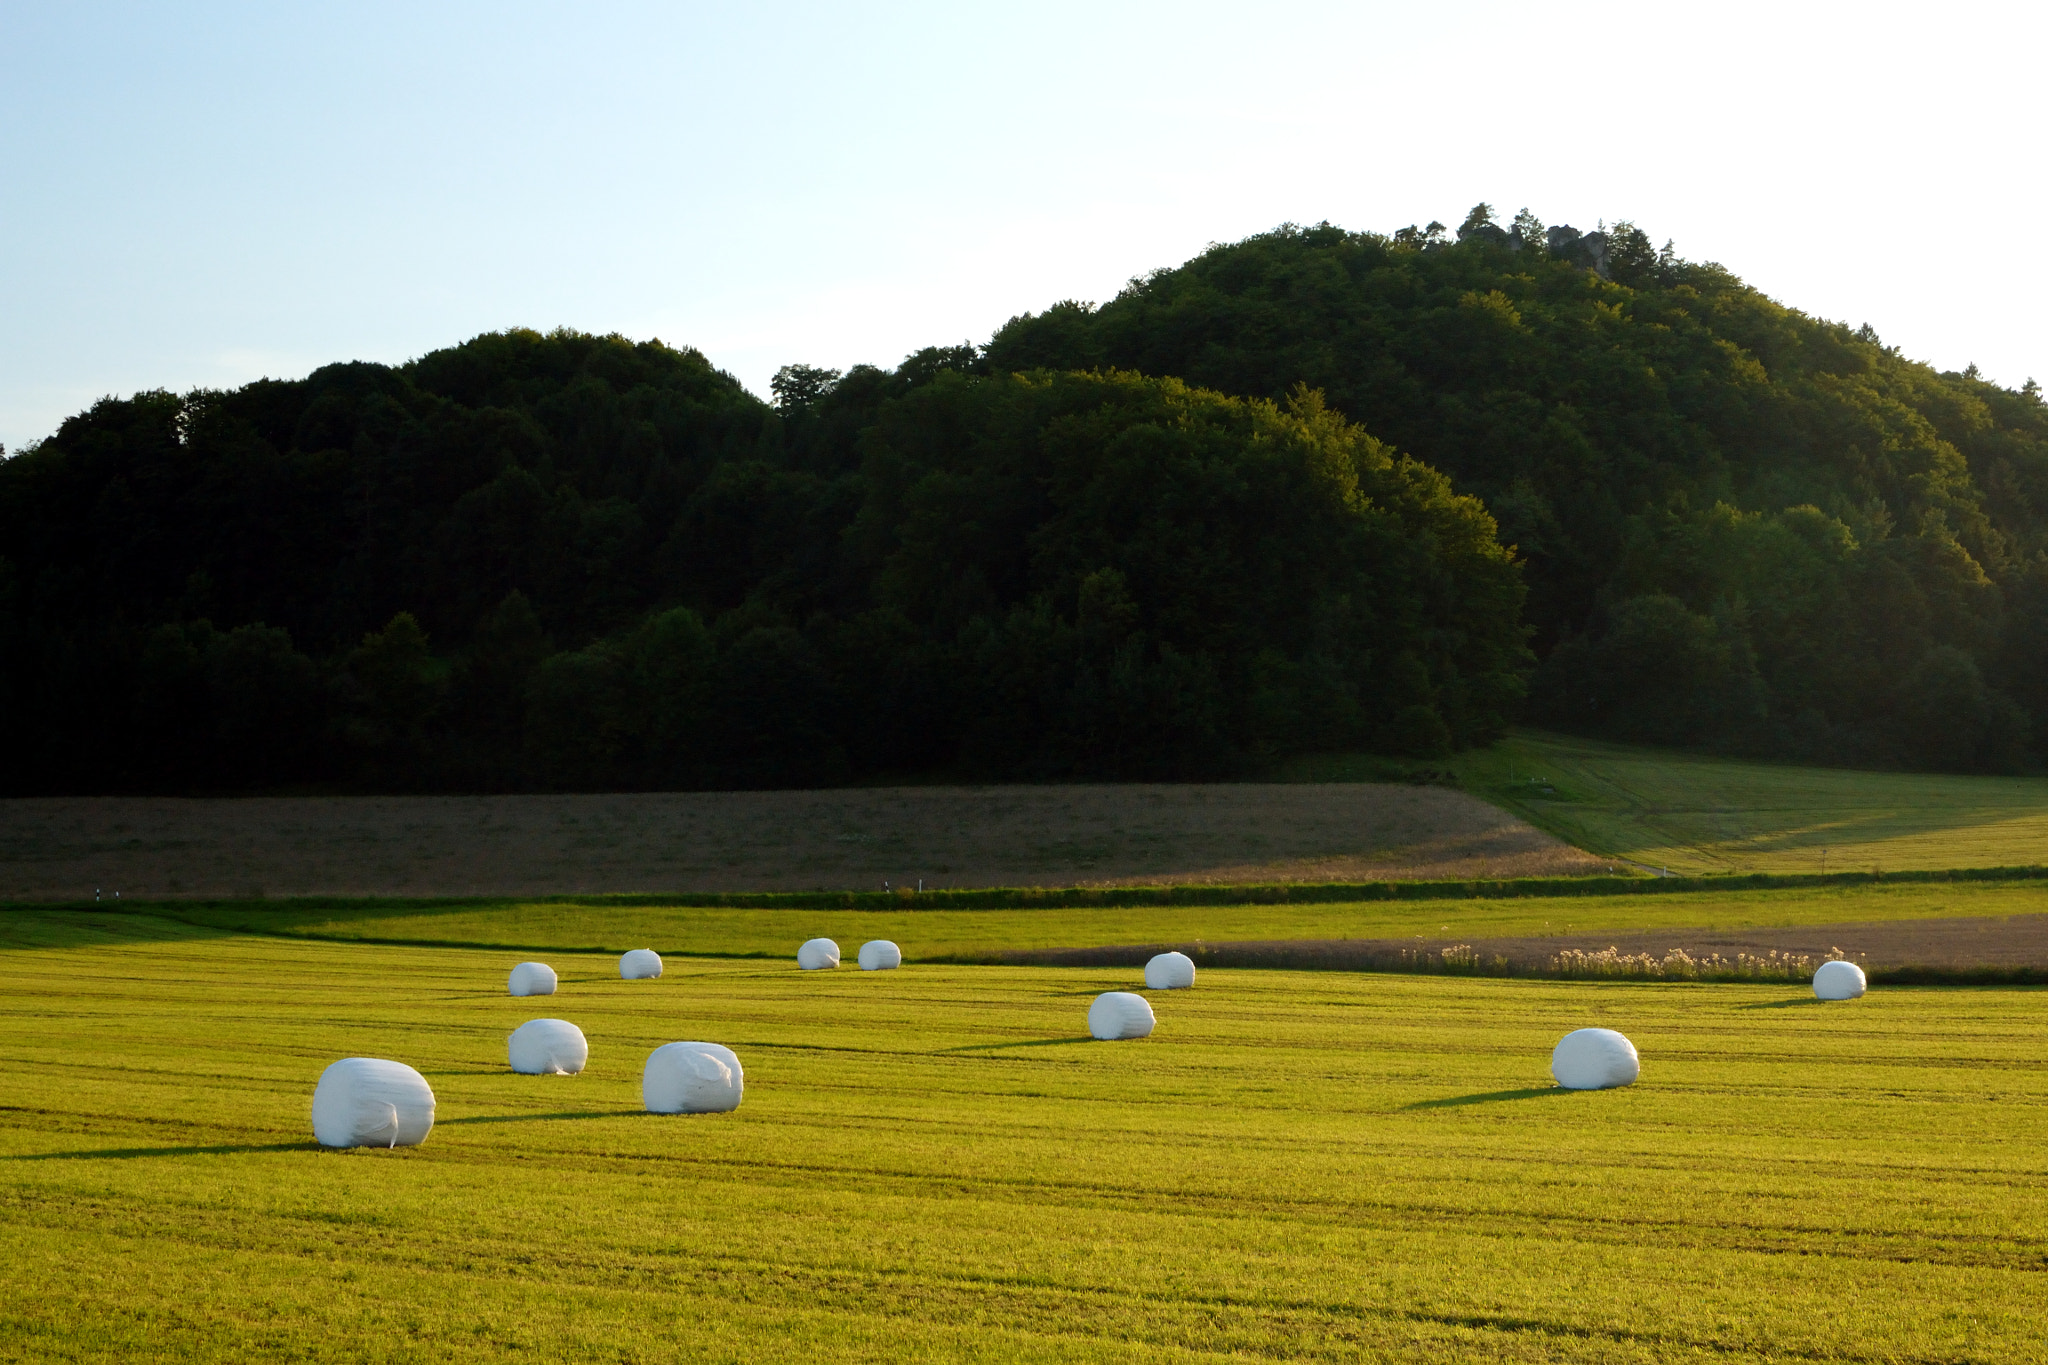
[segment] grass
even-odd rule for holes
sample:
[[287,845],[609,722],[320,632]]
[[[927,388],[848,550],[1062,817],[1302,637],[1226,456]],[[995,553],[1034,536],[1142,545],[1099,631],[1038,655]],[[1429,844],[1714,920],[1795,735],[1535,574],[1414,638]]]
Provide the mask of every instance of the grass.
[[1454,760],[1465,789],[1590,852],[1684,875],[1747,872],[1891,871],[2032,865],[2048,860],[2048,779],[1859,771],[1733,760],[1520,731],[1505,742]]
[[[789,958],[807,937],[832,937],[849,953],[870,937],[894,939],[912,961],[975,961],[1008,951],[1166,942],[1296,939],[1483,938],[1575,933],[1623,933],[1671,928],[1738,929],[1965,916],[2002,916],[2048,912],[2048,881],[2038,880],[1799,886],[1746,890],[1713,887],[1627,895],[1389,900],[1326,904],[1151,905],[975,910],[769,908],[624,902],[488,901],[439,905],[356,903],[328,906],[265,902],[160,904],[151,913],[213,928],[308,938],[494,947],[523,951],[656,949],[665,954]],[[86,922],[19,907],[0,911],[0,920],[60,925]]]
[[[1159,1031],[1144,1043],[1094,1044],[1078,1038],[1091,994],[1133,984],[1132,972],[927,966],[886,974],[800,974],[784,963],[672,958],[660,982],[621,983],[609,957],[555,955],[563,992],[543,1001],[503,995],[504,952],[254,938],[137,916],[15,913],[0,921],[8,1058],[0,1089],[0,1359],[352,1361],[1407,1360],[2044,1360],[2038,1309],[2048,1288],[2048,1082],[2040,991],[1891,989],[1836,1007],[1783,987],[1546,982],[1279,972],[1206,972],[1196,991],[1157,997]],[[307,1102],[321,1067],[350,1053],[398,1057],[426,1072],[440,1098],[440,1124],[419,1149],[332,1154],[308,1145]],[[746,1104],[730,1117],[661,1119],[638,1112],[638,1065],[652,1046],[679,1037],[728,1042],[749,1069]],[[1569,1095],[1547,1086],[1547,1050],[1567,1028],[1619,1026],[1643,1051],[1643,1081],[1626,1091]],[[576,1020],[592,1038],[592,1067],[578,1078],[511,1076],[503,1035],[540,1013]]]

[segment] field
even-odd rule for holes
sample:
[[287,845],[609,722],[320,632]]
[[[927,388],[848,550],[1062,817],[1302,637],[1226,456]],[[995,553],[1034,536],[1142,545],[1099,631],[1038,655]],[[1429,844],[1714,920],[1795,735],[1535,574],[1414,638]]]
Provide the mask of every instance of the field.
[[[1859,1003],[1820,1006],[1800,984],[1598,982],[1205,967],[1196,991],[1154,994],[1160,1028],[1142,1043],[1088,1041],[1088,999],[1138,982],[1131,966],[984,965],[1024,959],[1114,961],[1153,943],[1365,962],[1378,946],[1815,945],[2048,968],[2048,880],[1568,884],[1575,893],[1276,903],[1050,905],[985,909],[881,895],[843,909],[693,904],[687,890],[1203,882],[1581,874],[1616,860],[1692,873],[1833,871],[2048,863],[2048,783],[1772,768],[1524,735],[1459,763],[1464,785],[1601,859],[1454,790],[1338,782],[1184,788],[908,789],[706,796],[11,802],[0,805],[0,893],[24,901],[124,889],[120,906],[0,908],[8,1063],[0,1080],[0,1361],[1079,1361],[1330,1360],[2048,1362],[2038,1310],[2048,1292],[2048,998],[2040,988],[1879,987]],[[419,1149],[330,1153],[311,1144],[307,1110],[320,1069],[343,1055],[393,1056],[424,1071],[441,1101],[434,1135]],[[646,1052],[679,1037],[726,1042],[747,1064],[746,1104],[727,1117],[647,1116],[637,1086]],[[1625,1091],[1571,1095],[1548,1084],[1548,1049],[1564,1031],[1594,1023],[1623,1029],[1643,1051],[1644,1079]],[[534,1016],[568,1017],[591,1037],[592,1066],[578,1078],[512,1076],[504,1035]],[[789,958],[809,936],[901,942],[905,971],[800,974]],[[557,997],[513,1000],[504,973],[534,955],[562,973]],[[668,958],[660,982],[620,982],[614,954],[646,945]]]
[[0,800],[0,901],[72,901],[120,891],[124,898],[495,897],[879,888],[1329,882],[1573,876],[1621,867],[1688,875],[2010,867],[2048,864],[2048,779],[1861,772],[1735,761],[1521,732],[1453,763],[1463,789],[1390,782],[1387,760],[1339,756],[1298,760],[1271,783],[887,788],[826,791],[449,797],[107,798]]
[[1521,731],[1500,745],[1461,756],[1455,766],[1466,789],[1518,814],[1579,848],[1677,874],[1935,869],[2048,865],[2048,779],[1860,771],[1729,760]]
[[[1128,970],[924,966],[883,974],[800,974],[785,962],[673,958],[660,982],[621,983],[609,956],[552,955],[564,988],[544,1002],[502,994],[513,952],[237,937],[139,916],[14,910],[1,919],[9,1064],[0,1080],[0,1360],[49,1360],[1546,1360],[2040,1361],[2048,1278],[2048,1075],[2040,991],[1895,988],[1835,1007],[1786,986],[1597,984],[1286,972],[1206,972],[1194,992],[1156,996],[1160,1028],[1145,1042],[1097,1045],[1080,1037],[1090,995],[1134,983]],[[306,1105],[321,1067],[348,1054],[395,1056],[425,1071],[440,1096],[439,1126],[419,1149],[330,1153],[310,1146]],[[666,1119],[638,1112],[638,1065],[651,1046],[680,1037],[728,1042],[748,1066],[746,1104],[732,1116]],[[1644,1079],[1630,1090],[1576,1095],[1548,1088],[1547,1049],[1568,1028],[1619,1026],[1643,1051]],[[576,1020],[592,1038],[592,1067],[578,1078],[514,1077],[503,1068],[505,1032],[544,1013]]]
[[333,896],[504,896],[644,892],[877,889],[886,881],[900,887],[1218,883],[1553,876],[1606,870],[1603,864],[1490,804],[1442,787],[1355,783],[926,787],[814,791],[446,797],[321,797],[202,800],[151,798],[24,799],[0,801],[0,900],[64,901],[122,892],[123,898]]
[[895,939],[912,961],[989,961],[1013,954],[1121,945],[1312,941],[1409,941],[1429,946],[1525,939],[1596,948],[1649,936],[1705,946],[1791,930],[1816,932],[1852,955],[1863,950],[1851,926],[1924,937],[1949,921],[1988,925],[2031,946],[2031,956],[1985,955],[1985,962],[2027,961],[2048,969],[2048,880],[1790,886],[1755,891],[1715,885],[1639,894],[1383,900],[1342,903],[1093,906],[987,910],[917,908],[914,901],[889,909],[793,909],[590,901],[411,905],[373,902],[328,906],[257,903],[166,903],[158,912],[207,927],[295,937],[554,951],[653,947],[665,953],[785,959],[805,937],[826,936],[850,945],[872,938]]

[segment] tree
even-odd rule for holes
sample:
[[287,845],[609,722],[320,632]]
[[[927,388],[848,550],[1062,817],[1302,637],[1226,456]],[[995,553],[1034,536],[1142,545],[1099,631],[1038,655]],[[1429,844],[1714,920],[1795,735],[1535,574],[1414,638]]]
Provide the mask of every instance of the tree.
[[429,726],[441,708],[447,685],[448,667],[430,652],[427,636],[411,612],[399,612],[379,631],[369,632],[346,658],[343,685],[349,703],[345,737],[370,772],[382,780],[410,784],[423,778],[430,764]]
[[841,371],[800,364],[785,365],[771,378],[771,389],[779,407],[785,414],[811,408],[828,395],[841,377]]
[[[1726,646],[1753,652],[1764,720],[1743,703],[1706,728],[1694,711],[1679,707],[1660,731],[1654,709],[1618,722],[1647,737],[1857,762],[1907,762],[1889,691],[1937,645],[1963,650],[1994,693],[2023,688],[2013,667],[2002,664],[2000,599],[2030,557],[2048,553],[2048,410],[2035,395],[1917,366],[1869,335],[1787,310],[1716,265],[1686,262],[1625,220],[1591,234],[1522,217],[1503,234],[1488,205],[1474,206],[1454,244],[1408,228],[1391,236],[1284,226],[1148,275],[1101,308],[1015,317],[990,340],[984,367],[1117,365],[1235,394],[1278,399],[1303,381],[1325,393],[1331,406],[1424,460],[1485,503],[1526,562],[1537,653],[1575,669],[1635,597],[1670,596],[1701,622],[1738,621]],[[1605,710],[1568,721],[1600,729]],[[2031,710],[2039,734],[2048,709]]]

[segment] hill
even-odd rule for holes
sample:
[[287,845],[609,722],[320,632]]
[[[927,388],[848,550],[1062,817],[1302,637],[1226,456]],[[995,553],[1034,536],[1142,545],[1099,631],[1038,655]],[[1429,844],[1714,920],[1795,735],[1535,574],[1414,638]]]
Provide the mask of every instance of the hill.
[[1481,204],[1456,233],[1283,227],[1144,277],[1103,307],[1068,302],[1011,320],[983,347],[930,348],[893,369],[785,367],[764,404],[693,351],[565,332],[492,334],[398,367],[349,364],[234,391],[106,399],[0,469],[0,791],[587,790],[808,786],[917,777],[1176,780],[1259,775],[1295,756],[1347,750],[1434,758],[1489,742],[1517,717],[1605,739],[1866,767],[2015,772],[2039,766],[2048,741],[2048,413],[2033,382],[2017,392],[1908,361],[1872,333],[1810,318],[1624,224],[1594,233],[1496,221]]
[[1437,225],[1385,235],[1286,226],[1147,275],[1102,307],[1070,302],[1015,318],[991,339],[981,362],[991,370],[1104,366],[1173,375],[1232,394],[1278,396],[1305,382],[1341,411],[1482,498],[1528,565],[1536,648],[1543,656],[1533,713],[1555,726],[1626,739],[1853,762],[1956,769],[2016,767],[2048,723],[2048,412],[2034,383],[2018,391],[1908,361],[1871,331],[1813,319],[1766,297],[1720,266],[1686,261],[1626,223],[1588,235],[1521,217],[1505,228],[1481,204],[1453,237]]
[[1483,506],[1302,393],[1277,406],[1135,375],[973,375],[971,352],[923,352],[892,372],[785,370],[770,408],[692,351],[571,333],[492,334],[396,368],[353,363],[234,391],[106,399],[0,469],[0,789],[14,793],[273,789],[336,784],[389,790],[798,786],[935,770],[999,778],[1219,776],[1303,750],[1343,745],[1431,755],[1499,734],[1524,688],[1523,582]]

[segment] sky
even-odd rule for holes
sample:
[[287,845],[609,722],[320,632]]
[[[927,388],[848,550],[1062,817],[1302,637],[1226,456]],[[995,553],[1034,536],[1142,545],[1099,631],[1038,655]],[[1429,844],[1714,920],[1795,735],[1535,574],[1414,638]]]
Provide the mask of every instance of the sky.
[[891,364],[922,346],[983,341],[1009,317],[1067,298],[1105,301],[1135,276],[1288,221],[1385,232],[1436,219],[1455,226],[1477,201],[1580,227],[1627,218],[1689,259],[1718,261],[1790,307],[1876,330],[1910,357],[2013,385],[2048,374],[2048,278],[2024,243],[2048,208],[2040,70],[2048,7],[1978,4],[1385,5],[1366,3],[723,4],[61,4],[0,0],[0,442],[13,452],[105,394],[230,386],[352,359],[397,363],[491,329],[561,326],[696,347],[760,395],[781,364]]

